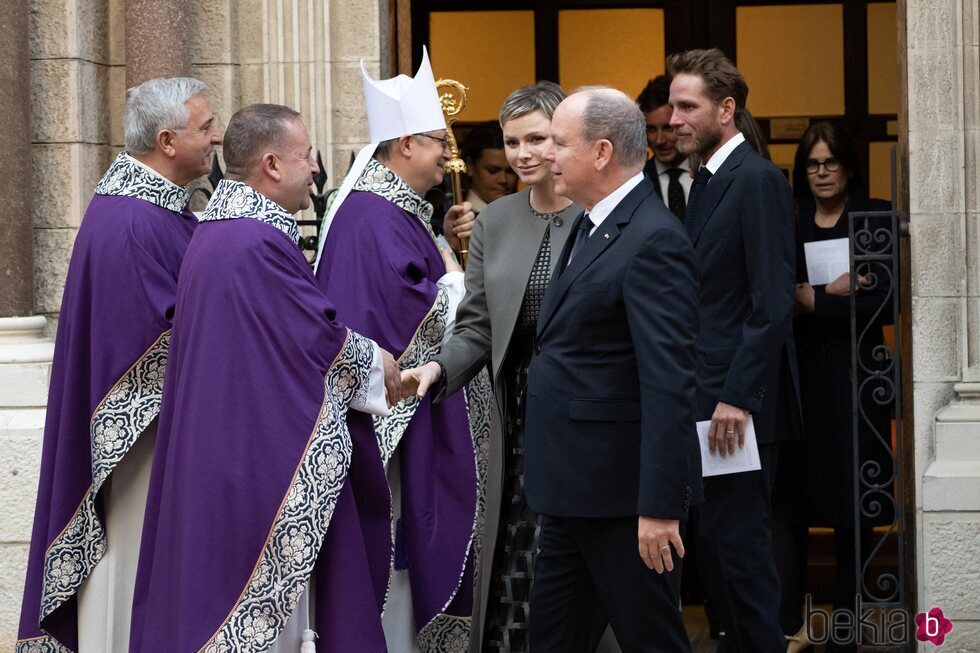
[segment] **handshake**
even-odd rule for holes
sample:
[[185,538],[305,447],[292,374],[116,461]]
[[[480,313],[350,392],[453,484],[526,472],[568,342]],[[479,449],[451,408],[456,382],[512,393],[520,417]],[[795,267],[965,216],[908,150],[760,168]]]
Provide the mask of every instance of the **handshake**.
[[424,396],[433,383],[439,380],[442,375],[442,368],[438,363],[430,362],[418,367],[404,370],[400,370],[398,363],[388,351],[381,349],[383,363],[387,404],[391,407],[406,399],[414,396],[420,399]]

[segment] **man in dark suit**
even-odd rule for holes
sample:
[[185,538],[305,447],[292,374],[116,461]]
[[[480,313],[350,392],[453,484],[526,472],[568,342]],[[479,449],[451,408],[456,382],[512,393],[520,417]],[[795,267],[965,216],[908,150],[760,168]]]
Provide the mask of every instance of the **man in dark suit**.
[[681,527],[691,503],[700,500],[700,462],[694,422],[694,344],[698,329],[696,257],[682,226],[666,209],[641,171],[646,157],[642,114],[629,97],[611,89],[587,89],[569,96],[555,111],[552,126],[553,143],[545,158],[551,162],[557,192],[586,207],[563,250],[539,313],[535,351],[529,366],[525,445],[525,489],[529,505],[543,516],[530,610],[530,646],[535,653],[588,651],[592,645],[579,635],[586,614],[601,607],[624,651],[691,651],[679,606]]
[[670,96],[672,120],[681,153],[699,155],[704,163],[694,180],[685,224],[699,259],[701,328],[697,343],[697,420],[711,420],[708,437],[710,454],[725,456],[743,445],[747,419],[752,416],[759,447],[762,470],[709,477],[704,480],[705,504],[698,509],[699,550],[710,600],[719,610],[725,635],[717,650],[747,653],[773,653],[787,650],[778,619],[780,590],[772,553],[770,496],[780,441],[795,437],[800,431],[791,322],[795,291],[794,266],[793,205],[790,189],[779,169],[755,153],[736,127],[735,117],[745,106],[748,88],[741,74],[719,50],[696,50],[669,56],[667,66],[673,77]]
[[679,152],[676,146],[677,138],[670,123],[672,108],[669,103],[669,97],[671,78],[666,75],[660,75],[650,81],[637,98],[637,103],[645,119],[647,145],[653,155],[646,163],[644,171],[654,184],[654,190],[671,211],[683,222],[685,217],[688,198],[693,181],[691,170],[691,163],[686,155]]

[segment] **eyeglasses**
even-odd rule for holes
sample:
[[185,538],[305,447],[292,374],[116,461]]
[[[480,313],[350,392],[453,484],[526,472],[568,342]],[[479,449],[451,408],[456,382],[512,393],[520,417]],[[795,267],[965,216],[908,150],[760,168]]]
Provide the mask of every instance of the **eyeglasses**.
[[423,133],[419,133],[414,136],[420,136],[428,138],[441,144],[443,149],[449,149],[450,143],[448,136],[441,137],[436,137],[429,134]]
[[839,159],[832,157],[822,161],[818,161],[814,159],[809,159],[806,163],[805,169],[808,174],[813,175],[817,174],[821,166],[823,166],[827,172],[835,172],[840,169],[841,163]]

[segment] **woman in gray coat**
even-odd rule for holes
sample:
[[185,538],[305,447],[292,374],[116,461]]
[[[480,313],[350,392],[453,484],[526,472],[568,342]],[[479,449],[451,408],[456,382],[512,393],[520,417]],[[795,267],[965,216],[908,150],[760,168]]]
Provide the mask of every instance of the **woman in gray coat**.
[[[523,408],[527,368],[531,355],[535,326],[544,292],[580,207],[555,193],[550,164],[542,158],[550,142],[551,115],[566,95],[558,85],[545,81],[518,89],[509,95],[499,112],[507,160],[525,186],[524,190],[492,202],[478,217],[472,231],[465,279],[466,295],[458,309],[453,335],[432,362],[405,374],[418,380],[420,394],[431,388],[440,397],[458,391],[489,363],[498,411],[500,437],[491,437],[487,491],[487,511],[480,567],[480,593],[474,609],[477,618],[474,627],[474,649],[485,651],[527,651],[528,606],[540,521],[524,501],[522,468]],[[604,623],[584,630],[583,638],[600,636]],[[452,212],[446,222],[447,234],[452,231]]]

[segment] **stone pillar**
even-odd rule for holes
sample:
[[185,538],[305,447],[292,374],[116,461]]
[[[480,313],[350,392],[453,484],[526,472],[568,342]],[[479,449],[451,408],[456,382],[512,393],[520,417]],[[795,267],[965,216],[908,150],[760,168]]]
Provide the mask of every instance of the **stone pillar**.
[[15,640],[38,476],[41,434],[53,346],[45,336],[46,318],[34,315],[34,235],[32,209],[31,103],[28,0],[6,0],[0,3],[0,31],[7,36],[0,40],[0,107],[6,122],[0,132],[0,165],[7,173],[0,176],[0,451],[4,452],[0,466],[0,649],[11,651]]
[[[908,78],[908,170],[912,281],[913,386],[914,390],[918,611],[939,607],[955,626],[943,645],[951,650],[974,650],[980,638],[980,595],[976,590],[976,579],[980,577],[980,560],[975,553],[980,543],[980,208],[978,204],[978,177],[980,173],[980,9],[979,0],[942,0],[926,3],[905,0],[906,23]],[[920,643],[920,652],[933,648]]]
[[[382,64],[382,40],[390,38],[382,26],[381,2],[377,0],[321,0],[311,3],[306,0],[239,0],[239,44],[241,79],[241,104],[260,102],[282,103],[299,110],[310,132],[314,149],[321,151],[329,187],[339,186],[348,168],[351,154],[368,142],[368,127],[365,113],[360,68],[362,57],[371,75],[390,76],[389,66]],[[312,210],[302,217],[312,218]]]
[[0,176],[0,317],[32,315],[34,310],[32,197],[31,176],[30,108],[31,108],[28,17],[28,0],[7,0],[0,4],[0,29],[6,36],[0,40],[0,110],[6,118],[0,134],[0,167],[7,172]]
[[125,13],[126,69],[126,87],[130,88],[152,78],[166,76],[187,76],[191,74],[191,52],[189,46],[190,25],[190,0],[127,0]]

